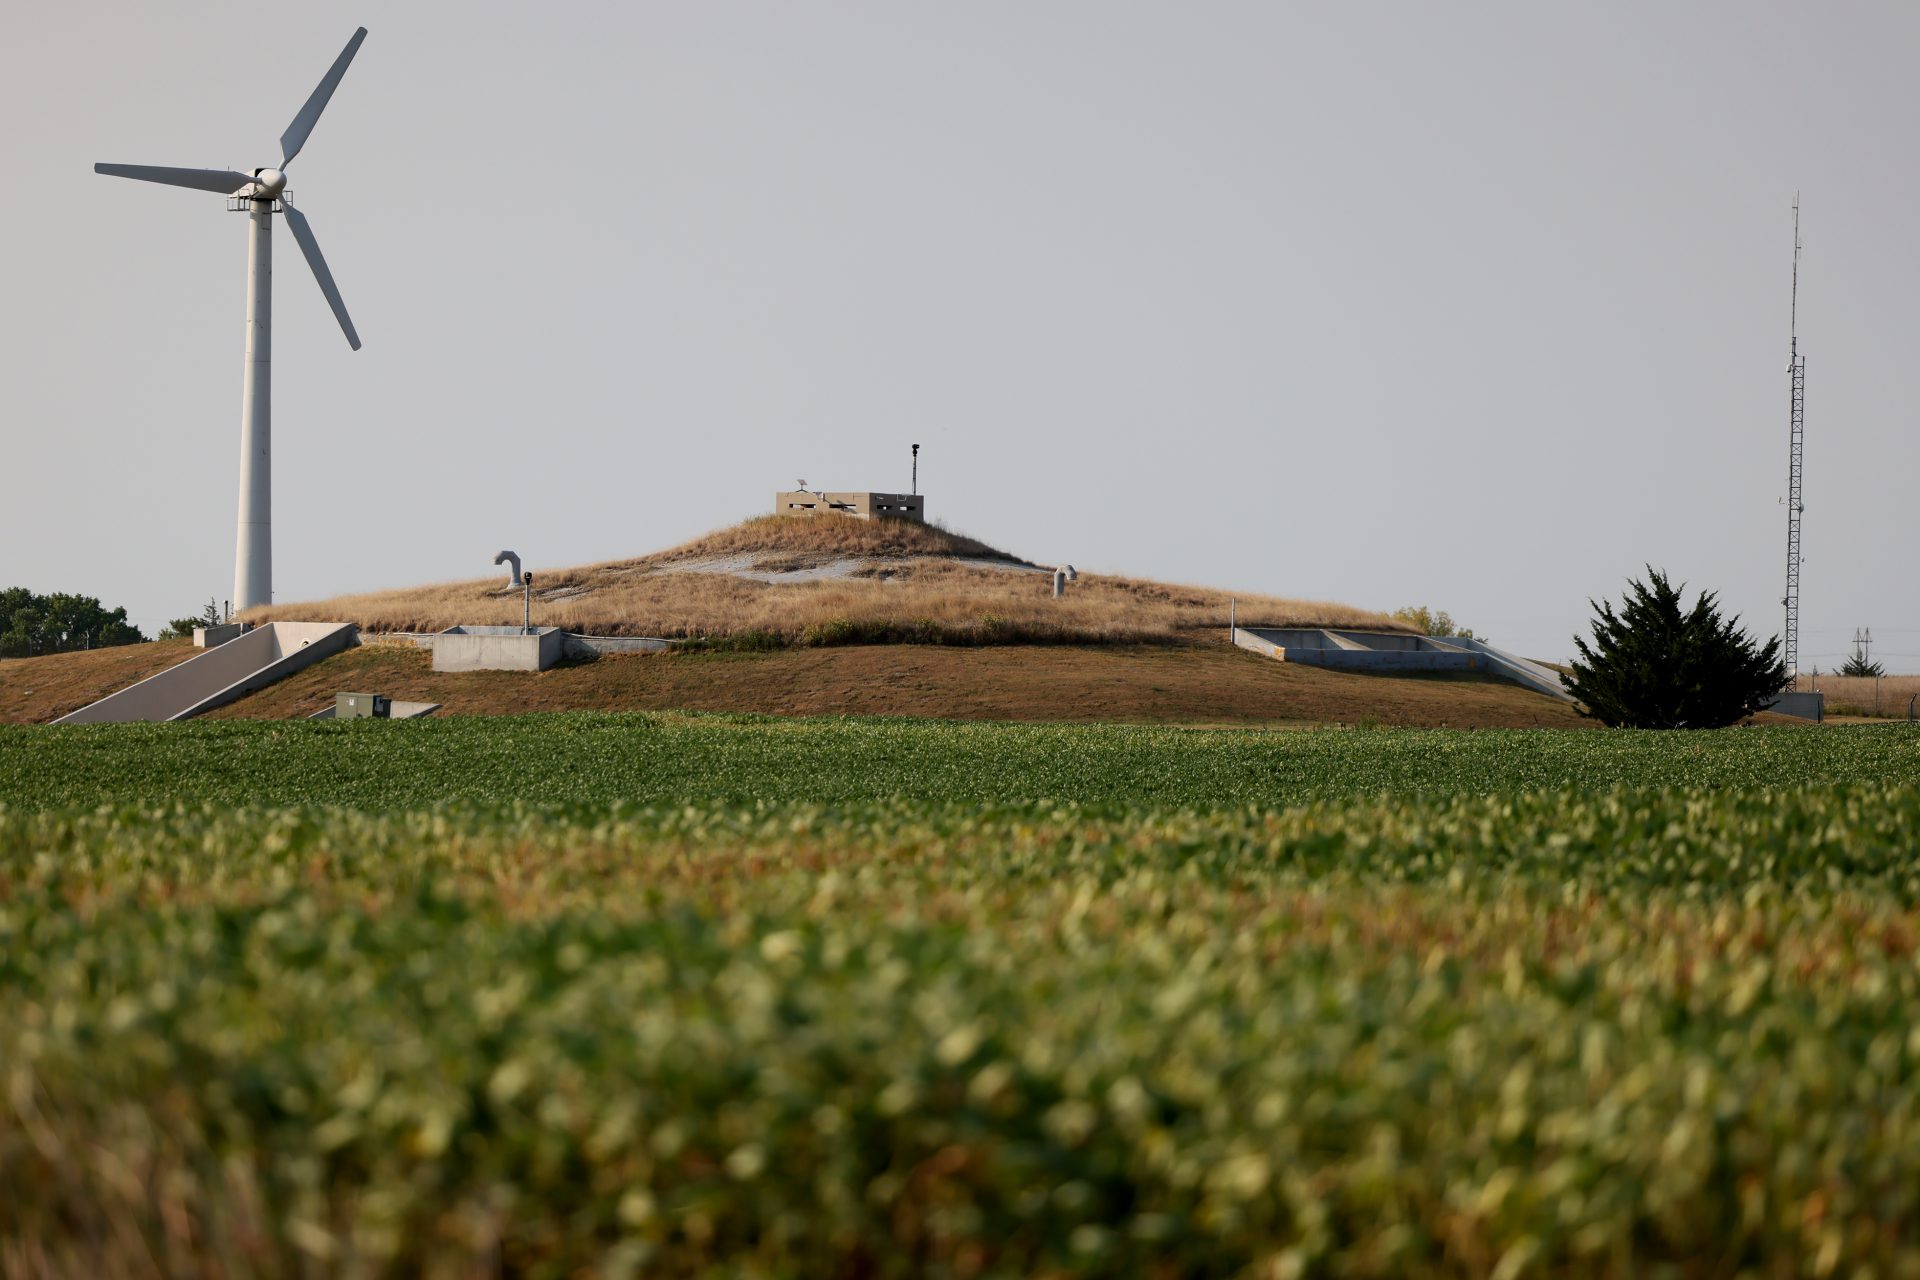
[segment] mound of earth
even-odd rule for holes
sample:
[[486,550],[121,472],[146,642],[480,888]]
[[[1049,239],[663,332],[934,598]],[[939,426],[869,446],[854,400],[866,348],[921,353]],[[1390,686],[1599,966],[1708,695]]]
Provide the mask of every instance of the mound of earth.
[[1472,676],[1376,676],[1276,662],[1217,640],[1178,646],[858,646],[737,653],[685,651],[610,657],[542,672],[434,673],[427,651],[391,643],[354,648],[210,714],[214,718],[271,719],[304,717],[331,705],[338,690],[378,690],[394,698],[440,704],[438,715],[502,715],[587,709],[723,711],[805,716],[838,715],[926,717],[963,720],[1289,727],[1338,724],[1479,728],[1574,727],[1586,725],[1568,705],[1496,680]]
[[[1185,643],[1228,626],[1230,595],[1227,591],[1082,572],[1062,600],[1051,597],[1052,570],[931,524],[824,516],[756,518],[649,556],[535,574],[534,622],[584,634],[661,637],[735,650],[853,643],[1040,644]],[[455,625],[517,625],[522,617],[522,592],[491,578],[264,607],[243,615],[250,621],[325,619],[353,622],[365,633],[439,631]],[[1408,629],[1393,618],[1343,604],[1238,594],[1238,619],[1245,626]]]

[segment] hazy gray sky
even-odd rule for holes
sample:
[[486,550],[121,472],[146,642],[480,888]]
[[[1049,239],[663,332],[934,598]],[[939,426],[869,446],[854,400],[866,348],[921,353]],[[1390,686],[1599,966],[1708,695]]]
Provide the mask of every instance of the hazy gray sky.
[[245,220],[209,195],[92,175],[95,160],[243,169],[278,161],[276,140],[357,23],[371,34],[291,175],[366,345],[350,353],[287,235],[275,235],[275,592],[281,601],[489,573],[493,551],[510,545],[535,569],[640,554],[766,509],[777,487],[905,488],[913,440],[933,518],[1043,561],[1385,608],[1425,601],[1521,653],[1563,656],[1588,607],[1648,562],[1713,589],[1763,635],[1780,629],[1791,198],[1803,192],[1801,336],[1809,374],[1803,664],[1838,662],[1856,626],[1871,626],[1890,668],[1920,671],[1920,597],[1914,575],[1920,272],[1918,8],[1910,5],[1069,3],[332,4],[16,5],[0,58],[0,583],[97,594],[149,627],[231,592],[245,277]]

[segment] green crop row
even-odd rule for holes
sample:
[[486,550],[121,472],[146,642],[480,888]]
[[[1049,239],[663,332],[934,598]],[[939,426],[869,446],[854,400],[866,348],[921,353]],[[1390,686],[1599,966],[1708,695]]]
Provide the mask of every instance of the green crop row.
[[[57,1274],[221,1274],[1316,1275],[1920,1274],[1919,785],[1815,783],[1799,737],[1725,735],[1769,753],[1794,786],[1429,795],[1129,816],[1107,806],[936,802],[608,805],[592,812],[453,804],[407,813],[136,804],[94,812],[0,809],[0,1267]],[[1391,745],[1400,735],[1323,735],[1330,745],[1238,739],[1246,758],[1334,768],[1350,739]],[[1620,737],[1642,769],[1733,777],[1732,759]],[[1847,736],[1839,750],[1890,772],[1900,737]],[[661,727],[707,750],[752,725]],[[1151,735],[1091,740],[1101,750],[1177,756]],[[1458,735],[1483,764],[1529,739]],[[1203,793],[1217,773],[1176,771],[1159,796]],[[398,733],[286,737],[391,750]],[[889,726],[825,726],[807,732],[886,740]]]
[[1785,728],[1689,733],[1562,731],[1405,731],[1261,732],[863,720],[797,720],[632,713],[382,722],[232,722],[78,727],[0,726],[0,804],[40,808],[188,801],[274,805],[318,803],[394,811],[458,800],[492,804],[522,802],[553,808],[672,804],[851,803],[905,796],[940,804],[1058,802],[1124,811],[1288,805],[1377,794],[1511,794],[1537,790],[1600,791],[1615,787],[1774,788],[1828,782],[1895,781],[1920,777],[1920,731],[1897,725],[1823,730]]

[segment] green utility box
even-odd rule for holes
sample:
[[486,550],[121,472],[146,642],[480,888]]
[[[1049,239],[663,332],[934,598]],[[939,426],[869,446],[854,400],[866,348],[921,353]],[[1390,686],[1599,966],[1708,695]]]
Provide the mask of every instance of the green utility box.
[[357,718],[390,718],[390,698],[378,694],[341,692],[337,694],[334,715],[336,719]]

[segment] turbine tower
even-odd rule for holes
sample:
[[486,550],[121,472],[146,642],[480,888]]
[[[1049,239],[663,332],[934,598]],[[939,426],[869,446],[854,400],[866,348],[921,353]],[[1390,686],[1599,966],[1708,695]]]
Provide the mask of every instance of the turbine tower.
[[236,611],[272,601],[270,361],[271,356],[272,214],[282,214],[353,350],[362,346],[306,217],[288,201],[286,169],[302,148],[366,36],[365,27],[358,28],[281,137],[282,158],[279,166],[253,169],[250,175],[234,171],[96,163],[95,173],[225,194],[229,209],[249,214],[249,256],[238,517],[233,598]]

